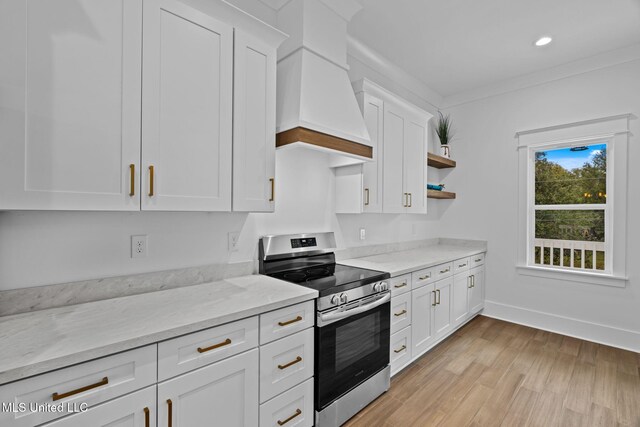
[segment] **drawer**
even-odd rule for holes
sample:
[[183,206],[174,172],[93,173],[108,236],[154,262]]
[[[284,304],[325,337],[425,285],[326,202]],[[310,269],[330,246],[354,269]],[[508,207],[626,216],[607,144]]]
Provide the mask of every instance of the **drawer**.
[[401,294],[410,291],[412,288],[411,278],[411,274],[407,274],[405,275],[399,276],[389,279],[390,288],[392,297]]
[[392,375],[399,371],[402,368],[411,361],[411,352],[412,348],[411,339],[411,326],[410,326],[400,331],[395,333],[391,336],[390,355],[391,371]]
[[456,274],[464,272],[469,270],[470,266],[470,260],[468,257],[466,258],[459,259],[453,262],[453,270],[454,274]]
[[158,381],[163,381],[178,375],[218,361],[258,346],[258,316],[219,326],[165,341],[158,344]]
[[454,263],[450,262],[433,267],[434,277],[434,281],[437,281],[453,275],[453,264]]
[[314,368],[314,329],[310,328],[260,347],[260,404],[312,377]]
[[[157,359],[157,345],[148,346],[72,366],[19,381],[0,386],[0,402],[12,402],[19,406],[26,405],[26,412],[0,412],[0,426],[32,426],[67,415],[69,406],[86,403],[90,409],[98,404],[156,383]],[[64,404],[63,412],[30,412],[30,403],[55,405]]]
[[260,344],[262,345],[314,326],[315,322],[315,308],[314,301],[312,300],[300,304],[294,305],[260,315]]
[[311,378],[303,383],[277,396],[260,406],[260,427],[279,427],[283,426],[292,427],[312,427],[314,423],[314,380]]
[[411,324],[411,306],[412,294],[410,292],[391,298],[391,334],[401,330]]
[[412,289],[416,289],[434,281],[435,279],[435,270],[434,266],[429,268],[420,270],[412,273]]
[[473,255],[470,259],[470,267],[473,268],[484,264],[485,262],[485,255],[486,254],[482,253],[481,254]]

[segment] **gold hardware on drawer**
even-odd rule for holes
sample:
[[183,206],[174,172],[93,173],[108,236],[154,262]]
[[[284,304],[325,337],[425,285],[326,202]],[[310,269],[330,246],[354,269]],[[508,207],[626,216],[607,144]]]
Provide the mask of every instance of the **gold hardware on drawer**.
[[466,266],[468,264],[464,263],[466,264],[459,264],[458,267],[461,268]]
[[204,353],[224,346],[228,345],[232,343],[231,339],[227,338],[226,340],[220,343],[215,344],[211,346],[203,348],[198,346],[197,351],[200,353]]
[[130,191],[129,196],[133,197],[135,194],[135,164],[130,164],[129,169],[130,167]]
[[473,260],[476,262],[481,262],[482,260],[482,258],[478,258],[478,259]]
[[303,317],[301,316],[297,316],[296,318],[288,321],[282,322],[278,322],[278,325],[281,326],[286,326],[303,320]]
[[168,406],[168,421],[167,425],[168,427],[172,427],[172,401],[171,399],[167,399],[166,402]]
[[282,365],[278,365],[278,369],[283,370],[289,367],[302,361],[303,360],[302,357],[298,356],[296,359],[286,364]]
[[402,310],[402,311],[398,313],[394,313],[394,316],[398,317],[403,315],[407,313],[407,310]]
[[150,166],[149,167],[149,194],[148,192],[149,197],[153,197],[154,195],[154,166],[152,165]]
[[399,353],[405,350],[406,349],[406,345],[404,345],[399,348],[400,349],[394,350],[395,353]]
[[430,274],[420,277],[419,278],[420,281],[429,279],[432,276]]
[[295,413],[289,417],[284,420],[279,420],[277,421],[278,425],[282,426],[292,420],[298,416],[302,414],[302,412],[300,409],[296,409]]
[[399,284],[394,285],[395,288],[402,288],[407,286],[407,282],[406,281]]
[[270,178],[269,180],[271,184],[271,196],[269,200],[270,202],[275,200],[275,178]]
[[442,274],[446,273],[450,271],[450,268],[446,268],[445,270],[441,270],[440,273],[441,274]]
[[96,383],[86,386],[67,392],[58,394],[60,393],[54,392],[52,395],[52,400],[55,401],[77,394],[108,384],[108,377],[104,377],[102,380]]
[[145,427],[150,427],[150,411],[148,407],[146,407],[142,410],[144,411],[145,423]]

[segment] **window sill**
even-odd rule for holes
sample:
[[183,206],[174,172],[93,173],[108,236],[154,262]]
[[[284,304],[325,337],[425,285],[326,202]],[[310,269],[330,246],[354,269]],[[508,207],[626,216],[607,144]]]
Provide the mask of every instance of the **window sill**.
[[522,275],[577,282],[585,284],[608,286],[622,288],[626,287],[628,279],[627,277],[596,273],[577,271],[570,271],[551,268],[521,265],[516,267],[517,272]]

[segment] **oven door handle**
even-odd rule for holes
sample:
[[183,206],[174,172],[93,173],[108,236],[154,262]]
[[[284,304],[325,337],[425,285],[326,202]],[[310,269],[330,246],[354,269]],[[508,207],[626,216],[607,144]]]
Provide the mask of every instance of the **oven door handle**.
[[322,313],[318,313],[318,326],[321,327],[352,316],[365,312],[388,302],[391,298],[391,293],[388,292],[382,297],[372,302],[349,310],[329,313],[326,314]]

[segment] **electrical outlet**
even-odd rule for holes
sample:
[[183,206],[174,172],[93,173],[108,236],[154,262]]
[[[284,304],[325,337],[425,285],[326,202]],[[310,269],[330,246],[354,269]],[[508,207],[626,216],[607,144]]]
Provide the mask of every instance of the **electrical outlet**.
[[361,228],[360,231],[360,240],[364,241],[366,238],[366,232],[365,228]]
[[131,238],[131,258],[135,258],[146,257],[147,255],[148,244],[147,235],[132,235]]
[[240,232],[229,232],[228,235],[228,248],[229,252],[235,252],[238,250],[237,246],[239,238]]

